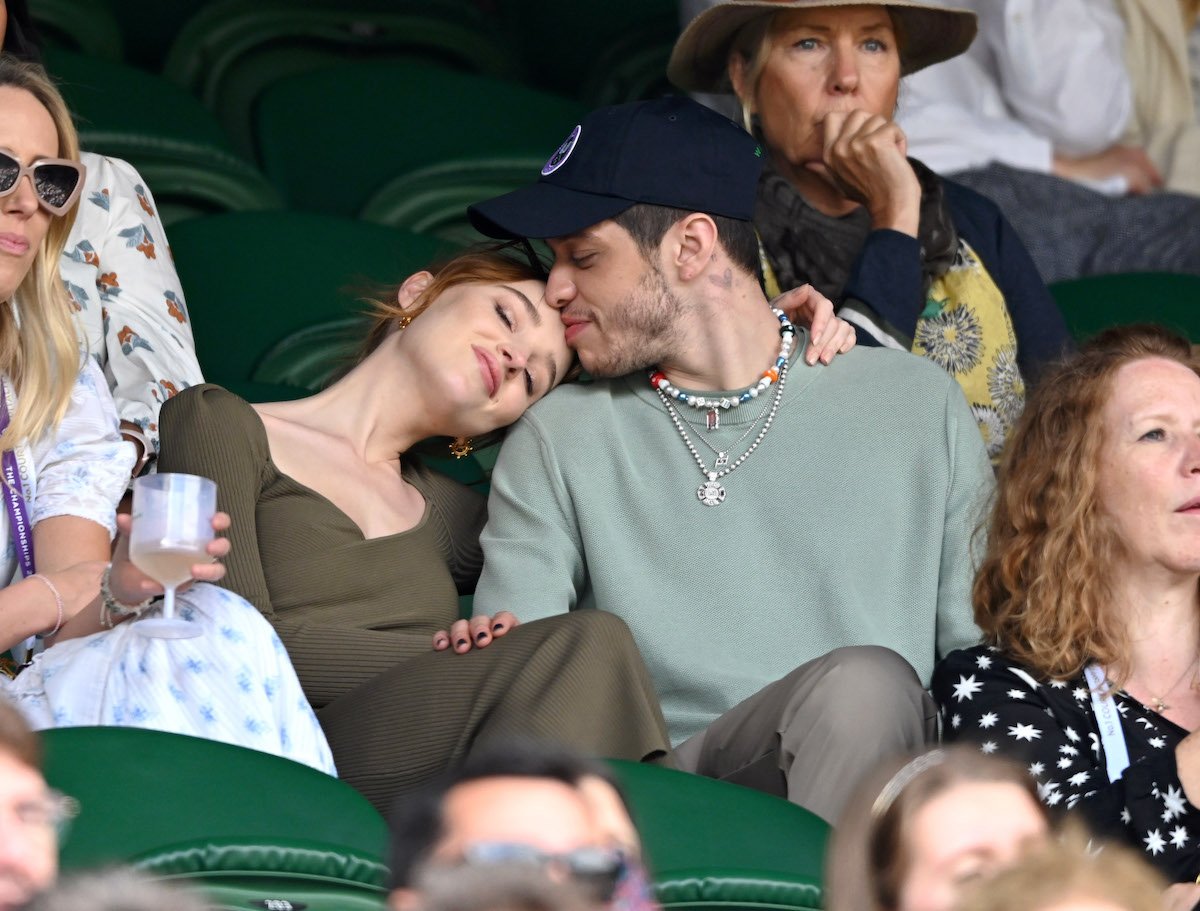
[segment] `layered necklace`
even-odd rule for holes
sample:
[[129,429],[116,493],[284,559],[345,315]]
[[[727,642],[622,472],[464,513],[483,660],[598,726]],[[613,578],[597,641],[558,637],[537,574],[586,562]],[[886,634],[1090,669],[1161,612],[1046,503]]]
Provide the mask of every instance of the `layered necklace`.
[[[791,350],[795,335],[795,327],[781,310],[771,308],[780,323],[781,344],[778,356],[757,381],[742,392],[730,396],[708,397],[687,394],[672,385],[661,371],[656,369],[650,373],[650,382],[662,401],[677,431],[705,478],[696,491],[699,501],[706,506],[718,506],[724,501],[727,492],[719,480],[738,468],[755,450],[769,431],[781,402],[786,382]],[[710,469],[701,456],[685,428],[685,424],[672,400],[706,412],[706,429],[711,431],[719,428],[719,411],[739,407],[764,392],[772,383],[777,387],[770,401],[732,446],[738,446],[765,416],[765,422],[748,449],[731,463],[727,452],[713,446],[701,435],[697,437],[717,456],[714,465]]]

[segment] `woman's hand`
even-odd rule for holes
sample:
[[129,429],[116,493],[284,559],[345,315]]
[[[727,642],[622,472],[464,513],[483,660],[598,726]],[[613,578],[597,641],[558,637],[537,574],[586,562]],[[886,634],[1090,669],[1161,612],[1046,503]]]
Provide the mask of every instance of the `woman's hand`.
[[[139,603],[146,598],[163,594],[162,586],[141,571],[129,560],[128,545],[132,520],[130,515],[118,515],[116,519],[119,531],[118,543],[113,555],[110,588],[114,597],[119,603],[131,605]],[[227,538],[215,537],[205,548],[213,562],[194,564],[191,568],[192,580],[206,582],[217,582],[225,575],[225,567],[217,561],[229,554],[231,545]],[[226,513],[217,512],[212,519],[212,527],[219,535],[230,527],[230,518]],[[186,590],[188,583],[180,587],[178,591]]]
[[468,620],[455,621],[448,632],[440,629],[433,637],[433,647],[435,651],[444,651],[452,648],[455,653],[464,654],[475,648],[485,648],[495,639],[504,636],[520,622],[510,611],[501,611],[493,617],[478,615]]
[[1162,187],[1164,183],[1161,173],[1143,148],[1116,144],[1098,153],[1077,158],[1055,155],[1051,171],[1058,176],[1074,180],[1104,180],[1115,177],[1123,177],[1131,195],[1142,195]]
[[794,322],[807,327],[810,332],[810,342],[804,356],[806,363],[813,365],[819,361],[828,365],[836,354],[848,352],[856,344],[856,333],[852,324],[834,315],[833,303],[808,283],[779,295],[770,304],[780,309]]
[[861,110],[845,112],[830,112],[823,118],[824,162],[805,165],[830,182],[847,197],[863,204],[870,214],[873,229],[888,228],[917,237],[921,191],[915,172],[907,159],[907,140],[902,130],[892,120]]

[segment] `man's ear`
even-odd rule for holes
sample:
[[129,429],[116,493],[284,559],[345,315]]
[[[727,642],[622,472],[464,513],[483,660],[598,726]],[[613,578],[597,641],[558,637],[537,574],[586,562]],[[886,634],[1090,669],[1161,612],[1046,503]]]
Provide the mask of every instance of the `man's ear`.
[[404,886],[391,891],[387,900],[390,911],[415,911],[420,905],[420,894],[415,890]]
[[674,265],[682,282],[692,281],[707,270],[718,251],[718,229],[712,218],[704,213],[692,213],[679,220],[671,230]]
[[401,285],[397,293],[397,301],[402,309],[408,309],[424,291],[428,288],[434,277],[429,271],[422,271],[409,276]]

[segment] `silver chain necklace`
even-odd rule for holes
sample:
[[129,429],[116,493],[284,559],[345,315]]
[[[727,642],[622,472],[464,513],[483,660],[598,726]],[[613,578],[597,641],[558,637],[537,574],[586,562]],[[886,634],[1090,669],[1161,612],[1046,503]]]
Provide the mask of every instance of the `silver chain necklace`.
[[722,450],[712,445],[706,438],[703,431],[681,413],[680,417],[689,428],[697,434],[695,438],[711,451],[717,458],[714,468],[718,470],[725,467],[729,462],[728,452],[737,448],[753,431],[766,414],[773,399],[766,401],[759,413],[733,443]]
[[[765,423],[747,450],[731,464],[722,465],[722,458],[725,454],[716,451],[718,456],[717,464],[710,470],[701,457],[687,432],[677,411],[662,389],[655,388],[682,440],[706,479],[697,489],[696,493],[700,502],[706,506],[717,506],[725,500],[726,492],[719,480],[737,469],[756,449],[769,431],[780,404],[787,378],[788,364],[786,360],[779,370],[779,376]],[[757,424],[757,419],[751,427]]]

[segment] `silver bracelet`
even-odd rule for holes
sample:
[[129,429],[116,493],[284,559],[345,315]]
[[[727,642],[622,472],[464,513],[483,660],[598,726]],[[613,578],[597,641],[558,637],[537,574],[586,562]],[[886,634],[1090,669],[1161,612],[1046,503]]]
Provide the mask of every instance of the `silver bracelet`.
[[119,601],[112,592],[110,585],[113,564],[109,563],[102,574],[100,587],[101,601],[101,624],[106,627],[111,628],[115,619],[131,615],[139,615],[147,609],[155,599],[152,595],[136,605],[127,605]]
[[64,602],[60,593],[57,588],[49,578],[39,573],[35,573],[28,578],[33,579],[37,579],[46,585],[52,594],[55,600],[57,608],[57,621],[53,628],[47,632],[36,634],[39,639],[51,638],[59,632],[64,622],[65,616]]

